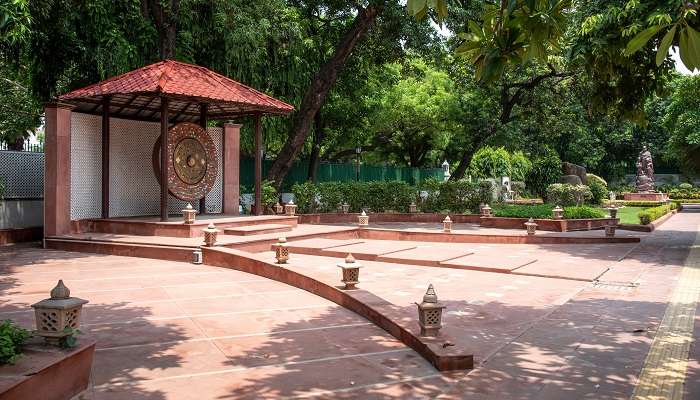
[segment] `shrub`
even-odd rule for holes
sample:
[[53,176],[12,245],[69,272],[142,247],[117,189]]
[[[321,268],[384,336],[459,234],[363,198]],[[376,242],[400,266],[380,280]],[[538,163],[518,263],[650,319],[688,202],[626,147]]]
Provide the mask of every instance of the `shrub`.
[[261,185],[262,197],[262,204],[265,206],[272,206],[276,204],[278,200],[278,194],[273,182],[269,180],[264,180]]
[[575,206],[571,207],[564,207],[564,219],[580,219],[599,218],[603,218],[607,217],[606,213],[600,209],[587,206]]
[[600,204],[609,197],[608,191],[607,182],[603,179],[593,174],[587,174],[587,182],[591,192],[592,196],[592,200],[593,204]]
[[682,190],[691,190],[693,189],[693,185],[689,183],[682,183],[678,185],[678,188]]
[[477,151],[473,156],[469,166],[470,173],[474,176],[481,179],[488,178],[494,178],[504,176],[509,176],[511,172],[510,154],[503,147],[495,148],[488,146],[484,146]]
[[525,182],[519,181],[512,181],[511,184],[511,189],[514,193],[514,198],[516,199],[522,196],[524,193],[526,187]]
[[525,181],[527,186],[532,194],[543,197],[546,193],[547,187],[558,179],[561,174],[561,161],[557,153],[549,147],[545,147],[542,154],[532,159],[532,167],[526,177]]
[[25,341],[30,337],[30,333],[26,330],[17,326],[10,320],[4,320],[0,325],[0,364],[14,364],[21,355],[21,348]]
[[[541,204],[539,205],[498,205],[493,207],[493,212],[495,216],[500,217],[525,218],[544,219],[548,219],[552,218],[552,210],[555,206],[551,204]],[[602,210],[587,206],[564,207],[564,219],[571,219],[605,218],[606,214]]]
[[517,151],[512,153],[510,157],[511,171],[510,173],[511,181],[524,181],[526,177],[532,168],[533,165],[529,158],[523,153],[521,151]]
[[592,193],[589,187],[584,185],[576,185],[556,183],[548,186],[546,194],[547,201],[552,204],[563,206],[568,206],[575,205],[579,206],[584,204],[585,202],[593,197]]
[[601,177],[591,173],[588,173],[586,174],[588,183],[590,185],[592,181],[595,181],[606,187],[608,186],[607,182]]
[[312,182],[305,182],[300,184],[294,184],[291,189],[294,195],[295,203],[297,206],[297,211],[300,213],[311,213],[314,206],[315,200],[317,196],[317,190],[315,186]]
[[641,224],[645,225],[650,223],[663,216],[670,212],[677,207],[677,204],[673,203],[672,204],[659,206],[657,207],[648,208],[638,213],[638,217]]
[[464,180],[441,182],[436,179],[427,179],[420,183],[419,190],[428,192],[428,196],[425,201],[421,204],[421,210],[428,212],[440,212],[447,210],[454,212],[470,212],[478,210],[479,203],[487,203],[491,201],[493,186],[492,181],[483,181],[478,183],[470,182]]
[[346,188],[349,185],[338,182],[324,182],[316,185],[319,202],[320,202],[318,211],[323,212],[333,212],[337,211],[337,206],[349,201]]
[[494,206],[492,212],[497,217],[526,218],[546,219],[552,217],[552,211],[553,207],[549,204],[540,204],[538,205],[498,205]]
[[372,182],[325,182],[318,184],[307,182],[300,184],[295,184],[292,188],[297,206],[300,213],[324,212],[336,212],[340,204],[347,202],[352,212],[358,212],[364,208],[376,212],[382,212],[387,210],[408,211],[408,206],[416,197],[415,189],[406,183],[399,181],[374,181]]

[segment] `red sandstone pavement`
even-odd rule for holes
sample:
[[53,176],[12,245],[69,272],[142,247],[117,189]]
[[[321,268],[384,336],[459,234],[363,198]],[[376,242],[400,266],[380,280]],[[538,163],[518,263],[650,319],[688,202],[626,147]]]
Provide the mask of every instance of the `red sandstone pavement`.
[[[98,340],[92,388],[86,399],[216,399],[307,397],[335,398],[628,399],[700,222],[700,214],[680,213],[636,245],[510,245],[468,244],[459,246],[429,243],[431,261],[440,250],[454,254],[465,249],[493,260],[534,257],[537,261],[515,270],[532,266],[549,273],[581,274],[586,280],[605,267],[598,284],[575,280],[365,261],[358,295],[394,305],[385,313],[413,324],[416,302],[431,281],[447,307],[444,330],[473,348],[478,367],[468,373],[439,374],[417,354],[364,319],[332,303],[290,286],[233,270],[166,261],[9,247],[0,247],[0,319],[12,318],[29,327],[32,321],[28,305],[46,296],[56,279],[63,278],[74,294],[92,301],[85,309],[84,331]],[[339,284],[338,258],[293,254],[290,267]],[[695,343],[691,348],[685,399],[700,399],[700,350]],[[700,319],[696,314],[696,336],[700,333]],[[271,259],[270,252],[254,255]]]

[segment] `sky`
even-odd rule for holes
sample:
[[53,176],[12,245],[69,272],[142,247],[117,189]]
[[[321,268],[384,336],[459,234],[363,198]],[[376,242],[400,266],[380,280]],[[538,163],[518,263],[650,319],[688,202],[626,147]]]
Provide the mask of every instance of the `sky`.
[[680,73],[684,75],[696,75],[700,72],[698,70],[690,71],[686,68],[680,59],[679,53],[678,52],[678,48],[674,46],[673,49],[672,53],[672,57],[674,61],[676,66],[676,70]]

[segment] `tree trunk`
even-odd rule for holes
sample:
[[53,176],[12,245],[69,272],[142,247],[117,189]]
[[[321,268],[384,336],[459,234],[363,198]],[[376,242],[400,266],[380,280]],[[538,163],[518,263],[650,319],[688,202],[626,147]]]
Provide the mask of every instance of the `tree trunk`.
[[268,173],[268,179],[273,180],[278,188],[292,166],[294,161],[301,151],[315,117],[318,112],[325,102],[328,94],[336,81],[339,74],[345,65],[352,51],[363,36],[370,29],[381,9],[378,5],[370,5],[359,11],[352,24],[344,34],[331,57],[322,66],[307,89],[294,121],[293,127],[282,149],[275,160]]
[[480,131],[482,133],[473,138],[471,145],[466,148],[463,152],[459,164],[452,174],[449,179],[452,180],[458,180],[463,178],[468,168],[472,158],[474,154],[483,143],[485,143],[488,138],[495,133],[495,129],[492,128],[487,131]]
[[159,35],[159,52],[161,60],[172,59],[176,56],[177,30],[177,25],[179,17],[180,0],[141,0],[141,9],[144,17],[152,19]]
[[315,183],[317,180],[317,172],[320,161],[320,155],[321,145],[325,136],[321,120],[320,114],[316,115],[314,126],[313,142],[312,149],[310,154],[308,170],[307,180]]

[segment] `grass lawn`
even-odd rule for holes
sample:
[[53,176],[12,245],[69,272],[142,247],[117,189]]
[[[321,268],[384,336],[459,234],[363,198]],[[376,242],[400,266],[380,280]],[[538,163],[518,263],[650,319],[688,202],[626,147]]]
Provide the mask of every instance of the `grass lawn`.
[[618,209],[617,217],[620,219],[620,223],[625,224],[641,224],[637,214],[647,208],[645,207],[626,207]]

